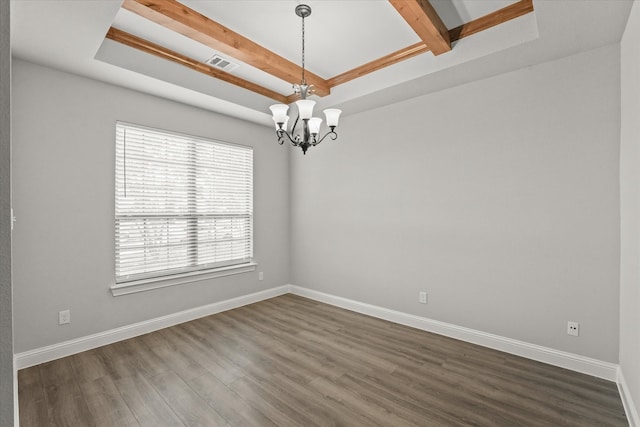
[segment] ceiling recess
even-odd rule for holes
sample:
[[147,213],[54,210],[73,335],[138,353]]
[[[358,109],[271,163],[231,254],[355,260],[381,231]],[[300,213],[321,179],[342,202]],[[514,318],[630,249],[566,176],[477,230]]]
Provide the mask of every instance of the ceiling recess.
[[[278,80],[278,84],[297,80],[303,70],[300,66],[205,15],[181,3],[186,0],[122,0],[121,8],[176,34],[184,36],[211,49],[212,58],[205,61],[168,48],[169,42],[162,45],[143,37],[134,35],[114,24],[107,33],[106,38],[139,50],[182,65],[202,73],[275,100],[280,103],[289,104],[299,99],[299,94],[285,95],[264,84],[267,80],[260,73],[265,73]],[[418,42],[408,46],[404,43],[395,45],[391,52],[381,51],[383,55],[327,79],[305,69],[305,80],[315,87],[315,95],[319,97],[330,96],[332,88],[362,77],[411,58],[429,52],[433,55],[423,57],[421,64],[427,64],[433,72],[470,55],[461,52],[457,57],[449,55],[450,61],[428,61],[430,56],[452,52],[460,40],[475,34],[533,12],[533,0],[502,0],[497,3],[508,4],[500,9],[484,8],[484,13],[456,27],[448,29],[431,4],[432,0],[388,0],[395,15],[400,14],[403,21],[413,29],[412,41],[418,35]],[[214,5],[221,3],[230,4],[243,3],[238,1],[192,2]],[[242,77],[232,72],[241,64],[244,73]],[[420,77],[420,71],[411,71],[410,76]],[[475,0],[459,0],[474,3],[486,3]],[[411,63],[402,69],[409,69]],[[227,59],[219,54],[228,55]]]

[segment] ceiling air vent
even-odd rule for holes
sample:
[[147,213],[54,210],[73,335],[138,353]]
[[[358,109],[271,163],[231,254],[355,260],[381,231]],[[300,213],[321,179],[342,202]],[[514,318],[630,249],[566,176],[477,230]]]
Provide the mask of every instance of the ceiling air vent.
[[227,59],[224,58],[216,54],[207,60],[205,62],[209,65],[222,70],[226,72],[230,72],[237,68],[239,64],[236,64]]

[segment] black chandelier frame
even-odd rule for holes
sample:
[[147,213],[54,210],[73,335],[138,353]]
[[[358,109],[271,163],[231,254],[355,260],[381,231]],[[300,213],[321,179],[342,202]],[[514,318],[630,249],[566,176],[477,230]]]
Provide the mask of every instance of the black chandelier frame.
[[[293,147],[300,147],[305,155],[309,147],[318,145],[328,137],[332,140],[336,140],[338,136],[334,129],[337,127],[337,117],[339,117],[340,111],[339,109],[335,120],[336,124],[331,125],[327,123],[329,129],[323,136],[319,137],[320,130],[320,126],[317,127],[318,132],[312,132],[309,121],[313,118],[301,118],[300,113],[300,109],[298,109],[298,113],[294,123],[289,132],[286,128],[286,121],[280,121],[276,122],[276,135],[278,139],[278,144],[283,145],[287,140]],[[311,7],[305,4],[301,4],[295,7],[295,14],[302,18],[302,74],[301,83],[293,85],[295,93],[300,95],[300,100],[306,100],[308,95],[313,94],[314,89],[313,85],[308,85],[305,78],[305,18],[311,15]],[[302,129],[301,133],[296,131],[298,124],[302,119]]]

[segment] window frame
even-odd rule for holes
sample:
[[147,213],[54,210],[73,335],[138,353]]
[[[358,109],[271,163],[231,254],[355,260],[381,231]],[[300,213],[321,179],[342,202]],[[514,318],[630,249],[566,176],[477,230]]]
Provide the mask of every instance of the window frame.
[[[114,179],[115,188],[114,219],[114,283],[111,287],[112,294],[119,295],[246,272],[255,270],[253,247],[254,243],[253,147],[120,121],[116,121],[115,132],[115,163],[116,167]],[[165,214],[153,215],[144,212],[146,201],[134,201],[133,205],[139,205],[140,213],[124,213],[128,208],[124,207],[119,210],[118,203],[123,204],[122,187],[126,188],[126,130],[144,134],[145,130],[150,140],[159,136],[165,139],[167,147],[179,146],[179,156],[187,156],[182,161],[188,183],[179,191],[187,205],[181,213],[171,212],[171,208],[165,207]],[[241,213],[221,214],[218,201],[208,200],[205,210],[193,208],[199,199],[197,180],[201,179],[200,173],[210,180],[210,185],[219,185],[211,194],[221,191],[228,181],[217,182],[213,172],[216,168],[223,169],[224,159],[209,160],[206,168],[200,166],[204,155],[195,153],[202,147],[210,147],[211,151],[237,148],[245,151],[235,151],[241,163],[232,173],[240,173],[243,181],[250,181],[249,189],[240,189],[238,195],[246,200],[240,206]],[[142,250],[146,254],[149,249],[150,234],[145,230],[147,222],[154,222],[156,230],[166,228],[166,235],[160,248],[167,249],[165,269],[117,275],[124,269],[119,263],[127,249],[126,242],[130,235],[121,236],[124,224],[135,228]],[[205,239],[199,236],[206,232],[207,223],[216,230],[218,220],[234,228],[236,218],[240,221],[240,231],[234,231],[246,236],[237,242],[242,246],[241,257],[229,260],[220,259],[198,264],[198,258],[207,250]],[[181,234],[180,242],[185,254],[176,258],[183,263],[176,267],[169,267],[171,240],[177,230]],[[143,193],[169,176],[168,171],[165,176],[158,174],[159,181],[148,180],[139,185]],[[147,264],[143,261],[138,265],[151,269],[163,263]],[[215,248],[222,240],[214,238],[208,249]],[[170,197],[167,189],[166,198],[157,198],[166,205]],[[139,145],[150,144],[145,137],[140,137]],[[146,173],[148,166],[142,166],[137,173]],[[188,225],[183,228],[174,224],[185,221]],[[225,209],[232,207],[237,202],[232,200]],[[164,208],[153,207],[159,210]]]

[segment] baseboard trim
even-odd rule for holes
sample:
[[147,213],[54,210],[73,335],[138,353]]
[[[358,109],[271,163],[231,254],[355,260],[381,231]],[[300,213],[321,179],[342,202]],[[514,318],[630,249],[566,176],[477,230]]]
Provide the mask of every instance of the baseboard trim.
[[[620,384],[621,376],[618,365],[488,333],[357,301],[293,285],[285,285],[258,292],[206,305],[72,340],[16,354],[15,359],[15,369],[21,369],[64,357],[94,348],[120,341],[168,327],[285,294],[290,293],[367,315],[498,350],[612,381],[616,381],[627,396],[626,383]],[[631,405],[632,414],[637,418],[637,413]],[[626,406],[631,402],[627,397]]]
[[19,414],[19,397],[18,382],[18,378],[16,364],[16,357],[14,354],[13,359],[13,377],[14,375],[13,381],[14,415],[14,427],[20,427]]
[[623,374],[622,368],[620,366],[617,371],[617,383],[619,392],[625,411],[630,427],[640,427],[640,417],[637,410],[631,397],[630,391],[627,384]]
[[16,370],[25,368],[60,358],[141,335],[189,321],[282,295],[289,292],[289,286],[285,285],[266,290],[206,305],[160,317],[118,328],[44,347],[16,354],[14,366]]
[[611,381],[618,381],[618,365],[562,351],[488,333],[402,312],[397,311],[301,287],[294,285],[289,285],[290,293],[374,317],[479,345],[586,374]]

